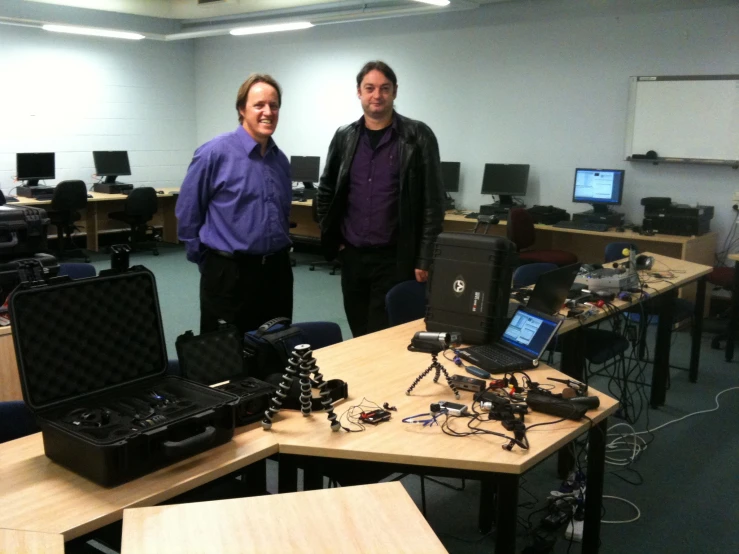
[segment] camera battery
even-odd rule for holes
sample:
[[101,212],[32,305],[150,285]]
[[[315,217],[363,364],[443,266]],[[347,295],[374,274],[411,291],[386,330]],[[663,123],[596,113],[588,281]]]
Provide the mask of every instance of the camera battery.
[[459,389],[474,392],[480,392],[486,389],[486,382],[483,380],[455,374],[451,379],[454,385]]

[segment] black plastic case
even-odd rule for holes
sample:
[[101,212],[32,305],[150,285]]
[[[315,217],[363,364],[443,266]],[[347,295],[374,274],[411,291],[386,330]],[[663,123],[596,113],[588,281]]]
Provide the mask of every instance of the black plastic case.
[[489,343],[498,338],[506,326],[513,267],[517,260],[516,246],[506,238],[468,233],[441,233],[436,240],[433,262],[429,277],[429,300],[425,319],[427,331],[460,332],[463,342],[471,344]]
[[13,337],[25,402],[35,414],[42,432],[45,454],[53,460],[103,486],[112,486],[229,441],[233,437],[236,399],[233,395],[178,377],[165,375],[167,357],[154,275],[142,268],[136,268],[130,272],[18,290],[10,297],[10,311],[13,324]]
[[47,250],[47,232],[49,220],[45,209],[20,205],[16,206],[4,205],[0,207],[0,258],[16,257],[26,255],[30,255]]
[[236,412],[236,425],[241,426],[260,420],[269,405],[269,400],[277,389],[274,385],[246,375],[243,337],[234,325],[223,325],[218,330],[196,336],[190,330],[177,338],[176,345],[182,375],[194,381],[208,385],[217,385],[217,389],[226,391],[239,397],[239,403]]
[[14,290],[21,282],[21,271],[27,278],[44,280],[57,276],[59,269],[59,263],[53,255],[42,253],[37,254],[9,261],[4,261],[0,257],[0,303],[4,302],[8,294]]

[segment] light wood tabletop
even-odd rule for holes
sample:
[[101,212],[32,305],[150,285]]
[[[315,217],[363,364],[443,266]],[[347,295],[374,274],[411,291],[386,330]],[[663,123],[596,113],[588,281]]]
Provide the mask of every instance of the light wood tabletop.
[[[397,408],[391,419],[376,426],[367,425],[365,431],[359,433],[331,432],[325,413],[318,413],[306,418],[299,412],[281,411],[276,417],[271,431],[280,445],[280,453],[369,461],[516,474],[522,474],[562,446],[588,430],[591,424],[587,421],[569,421],[534,429],[527,435],[531,447],[527,452],[516,447],[510,453],[501,447],[509,442],[504,438],[487,435],[456,437],[446,435],[439,426],[426,427],[402,422],[402,418],[428,412],[431,404],[441,400],[456,401],[443,376],[438,383],[433,383],[433,372],[424,378],[409,396],[405,393],[414,381],[431,363],[431,355],[409,352],[407,346],[415,332],[425,330],[424,322],[420,320],[321,349],[314,355],[325,379],[341,378],[348,383],[350,398],[335,405],[337,416],[364,400],[383,406],[384,401]],[[586,414],[596,423],[616,411],[618,403],[607,395],[590,389],[592,394],[600,397],[601,407]],[[566,378],[559,371],[542,364],[539,369],[526,371],[534,381],[553,383],[557,392],[564,386],[548,381],[547,377]],[[526,416],[526,425],[557,419],[534,411]],[[461,432],[468,431],[466,418],[450,418],[450,426]],[[500,421],[485,421],[484,428],[505,433]],[[440,360],[451,374],[460,373],[454,364],[440,356]],[[469,407],[472,402],[472,392],[460,391],[462,403]],[[355,429],[343,418],[342,425]]]
[[209,553],[337,553],[345,554],[360,553],[415,553],[434,554],[447,552],[400,483],[387,483],[208,502],[130,509],[124,510],[123,523],[122,554]]
[[[128,195],[101,193],[92,191],[88,191],[88,203],[119,201],[125,200]],[[18,200],[17,204],[33,206],[38,205],[47,205],[51,204],[51,199],[40,199],[18,196]],[[160,188],[154,187],[156,191],[161,191],[165,194],[158,194],[158,196],[171,196],[179,194],[179,187],[162,187]]]
[[64,537],[60,534],[35,532],[0,528],[0,553],[5,554],[64,554]]
[[44,455],[42,437],[39,433],[0,445],[0,507],[0,528],[22,529],[61,534],[69,540],[121,519],[124,508],[157,504],[276,453],[278,449],[275,437],[254,425],[239,430],[231,442],[184,460],[128,483],[112,488],[104,488],[56,464]]

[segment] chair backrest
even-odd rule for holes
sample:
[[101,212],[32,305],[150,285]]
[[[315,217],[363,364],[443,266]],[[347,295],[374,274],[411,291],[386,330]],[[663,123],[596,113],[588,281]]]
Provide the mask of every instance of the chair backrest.
[[517,288],[534,285],[541,274],[557,269],[558,265],[551,263],[533,263],[520,266],[516,269],[513,275],[513,285]]
[[58,274],[60,276],[68,276],[73,279],[79,279],[91,277],[96,277],[96,269],[91,263],[60,263]]
[[0,401],[0,443],[12,440],[38,432],[39,430],[35,422],[35,418],[23,401]]
[[519,251],[529,247],[535,243],[535,231],[533,218],[525,208],[514,208],[509,211],[507,227],[507,236],[517,247]]
[[385,301],[389,325],[394,326],[416,320],[424,317],[426,313],[426,283],[420,283],[414,280],[408,280],[400,283],[396,285],[387,293]]
[[343,338],[339,325],[333,322],[310,322],[294,323],[293,326],[299,328],[303,333],[305,341],[309,344],[313,350],[341,342]]
[[623,249],[630,249],[638,253],[638,248],[635,244],[627,242],[613,242],[606,245],[604,261],[607,263],[627,257],[623,255]]
[[54,191],[51,202],[51,210],[56,212],[67,211],[74,211],[79,210],[85,207],[87,203],[87,186],[82,180],[66,180],[57,184]]
[[155,189],[151,187],[137,187],[132,190],[128,196],[125,203],[124,211],[127,216],[136,216],[145,217],[148,221],[157,211],[157,195]]

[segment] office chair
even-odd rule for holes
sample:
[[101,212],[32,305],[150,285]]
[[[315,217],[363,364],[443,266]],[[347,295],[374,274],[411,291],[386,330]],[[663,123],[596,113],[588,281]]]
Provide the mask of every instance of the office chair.
[[385,302],[389,326],[395,326],[425,317],[427,301],[426,296],[427,283],[420,283],[415,280],[409,280],[400,283],[391,288],[386,295]]
[[92,264],[86,263],[61,263],[59,266],[58,276],[68,276],[72,279],[79,279],[92,277],[96,277],[96,269]]
[[532,263],[552,263],[560,267],[577,263],[578,259],[576,255],[570,252],[554,249],[540,249],[528,250],[535,242],[535,230],[533,218],[527,210],[522,208],[512,208],[509,213],[507,227],[507,237],[516,244],[521,265]]
[[320,321],[318,322],[310,322],[294,323],[293,326],[298,327],[303,333],[306,343],[311,345],[311,349],[314,350],[342,342],[343,338],[340,326],[333,322],[326,322]]
[[[131,234],[129,239],[132,250],[151,250],[155,257],[159,255],[155,240],[159,238],[154,233],[154,229],[147,225],[157,211],[157,193],[153,187],[139,187],[133,189],[127,197],[124,204],[124,210],[110,213],[108,218],[126,223],[131,227]],[[152,230],[154,241],[147,241],[146,237],[148,230]]]
[[513,272],[513,288],[521,288],[533,285],[538,280],[539,276],[552,270],[557,269],[557,265],[552,263],[533,263],[520,266]]
[[61,182],[55,187],[50,208],[47,214],[52,225],[56,226],[57,232],[57,258],[61,260],[67,258],[82,258],[89,263],[90,259],[80,248],[65,249],[65,235],[68,242],[72,244],[72,235],[77,229],[74,224],[82,218],[79,212],[87,206],[87,187],[82,180],[67,180]]
[[39,429],[35,422],[35,418],[23,401],[0,401],[0,443],[2,443],[29,435],[38,432]]
[[[341,270],[341,263],[337,257],[336,259],[329,261],[320,261],[312,262],[309,266],[309,271],[314,271],[317,266],[331,266],[330,274],[335,275],[337,270]],[[315,198],[312,201],[311,211],[313,220],[316,224],[320,223],[318,218],[317,205]]]

